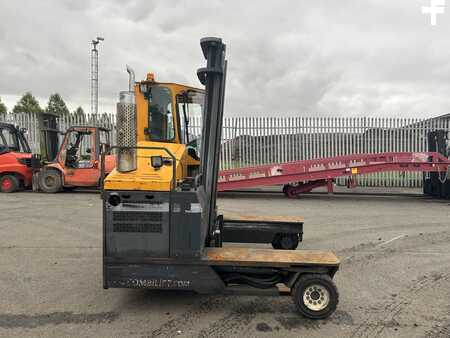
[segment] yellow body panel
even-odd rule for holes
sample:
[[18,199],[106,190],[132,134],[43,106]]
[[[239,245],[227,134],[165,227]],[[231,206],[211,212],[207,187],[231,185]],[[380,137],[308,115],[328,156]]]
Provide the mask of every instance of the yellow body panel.
[[[203,90],[174,83],[159,83],[147,80],[137,83],[134,88],[136,105],[137,147],[156,147],[165,148],[171,152],[176,158],[176,163],[171,165],[165,164],[160,168],[156,169],[151,166],[151,156],[161,156],[168,160],[172,158],[165,151],[153,149],[137,149],[137,170],[124,173],[120,172],[115,169],[105,178],[104,187],[107,190],[131,190],[154,191],[168,191],[172,189],[173,165],[175,165],[176,173],[176,182],[177,184],[187,177],[188,173],[188,166],[199,166],[199,162],[188,155],[187,146],[181,143],[178,112],[175,102],[177,95],[188,90],[193,90],[199,92]],[[148,102],[144,95],[140,90],[141,84],[153,86],[163,86],[170,89],[172,98],[172,111],[175,117],[173,123],[175,127],[175,138],[169,142],[161,142],[149,141],[145,131],[148,127]]]
[[[160,169],[156,169],[151,166],[151,156],[161,156],[166,159],[170,159],[170,157],[164,150],[146,149],[137,149],[137,170],[125,173],[121,173],[115,169],[105,178],[104,188],[108,190],[135,190],[158,191],[170,191],[173,174],[173,165],[163,165]],[[182,144],[144,141],[138,143],[138,147],[163,147],[170,151],[176,158],[176,176],[177,182],[181,181],[187,174],[187,156],[186,146]]]

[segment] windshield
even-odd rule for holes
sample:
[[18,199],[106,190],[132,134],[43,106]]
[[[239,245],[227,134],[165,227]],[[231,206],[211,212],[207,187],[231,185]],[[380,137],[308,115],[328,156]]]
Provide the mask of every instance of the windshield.
[[12,151],[20,151],[20,146],[18,142],[18,139],[17,134],[10,129],[8,128],[3,128],[1,129],[0,130],[0,146],[6,147],[10,149]]
[[198,149],[201,136],[202,120],[202,116],[204,101],[204,92],[189,90],[177,96],[177,103],[178,115],[180,119],[180,127],[181,143],[185,144],[189,144]]
[[149,88],[144,97],[148,100],[148,128],[146,131],[147,139],[153,141],[165,142],[166,141],[173,141],[175,137],[175,129],[172,108],[172,96],[169,88],[161,86],[155,86]]

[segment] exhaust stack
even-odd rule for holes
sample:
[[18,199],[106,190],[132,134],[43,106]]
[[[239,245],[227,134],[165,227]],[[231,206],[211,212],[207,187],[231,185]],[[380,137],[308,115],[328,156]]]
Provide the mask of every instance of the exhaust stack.
[[[128,91],[121,91],[119,101],[117,104],[117,146],[122,147],[136,147],[137,142],[136,129],[136,109],[134,89],[135,79],[135,72],[127,65],[127,71],[129,75],[129,86]],[[119,149],[117,156],[117,170],[120,172],[129,172],[137,169],[137,158],[136,149]]]
[[129,75],[129,92],[134,92],[135,77],[135,73],[133,69],[130,66],[126,65],[126,69]]

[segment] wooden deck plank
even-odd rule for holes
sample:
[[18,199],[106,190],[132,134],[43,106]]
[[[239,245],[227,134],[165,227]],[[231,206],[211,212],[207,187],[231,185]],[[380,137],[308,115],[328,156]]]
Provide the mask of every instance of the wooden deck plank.
[[301,216],[281,216],[269,215],[271,216],[260,215],[256,216],[252,215],[248,215],[228,213],[224,213],[224,220],[246,221],[250,221],[273,222],[288,222],[303,223],[305,219]]
[[243,264],[250,263],[265,265],[318,265],[337,266],[341,263],[334,253],[326,251],[312,250],[282,250],[264,249],[246,248],[230,246],[231,247],[213,248],[206,248],[204,260],[213,261],[222,264],[228,263],[235,264],[233,263]]

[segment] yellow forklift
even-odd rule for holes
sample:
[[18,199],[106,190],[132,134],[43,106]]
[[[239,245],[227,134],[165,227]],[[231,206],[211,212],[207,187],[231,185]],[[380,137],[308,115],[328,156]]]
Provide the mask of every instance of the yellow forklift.
[[[225,46],[220,38],[203,38],[200,43],[207,65],[197,71],[198,78],[205,87],[204,91],[176,84],[155,82],[151,73],[145,81],[135,82],[134,73],[130,68],[129,90],[120,93],[120,101],[117,106],[117,167],[104,179],[103,201],[103,288],[140,288],[174,290],[188,290],[204,294],[258,295],[291,295],[300,313],[309,318],[326,318],[335,311],[338,301],[338,291],[332,280],[341,263],[332,252],[297,250],[260,249],[243,246],[223,245],[227,222],[239,225],[238,229],[258,229],[299,223],[295,219],[246,216],[229,220],[218,214],[216,202],[226,71]],[[199,155],[189,139],[185,105],[195,106],[202,114],[203,122]]]

